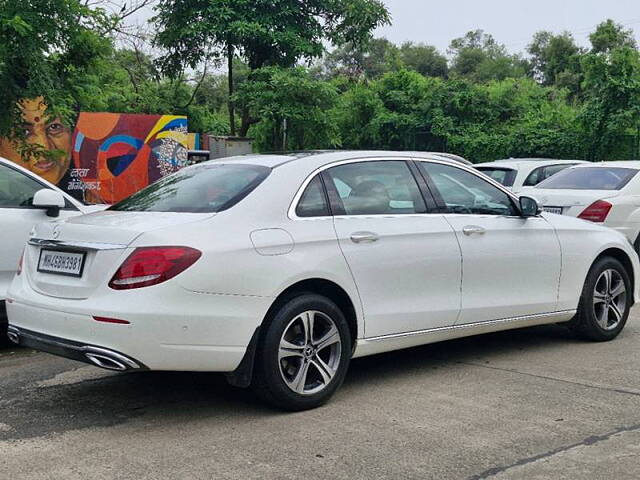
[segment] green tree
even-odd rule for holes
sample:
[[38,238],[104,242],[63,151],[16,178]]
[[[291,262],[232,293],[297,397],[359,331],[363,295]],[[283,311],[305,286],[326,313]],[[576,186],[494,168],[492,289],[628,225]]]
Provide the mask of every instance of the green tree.
[[505,46],[497,43],[491,35],[484,33],[481,29],[469,32],[463,36],[452,41],[448,50],[452,57],[451,72],[460,77],[464,77],[476,82],[483,82],[523,76],[526,71],[526,62],[517,55],[509,55]]
[[398,47],[391,42],[384,38],[376,38],[362,44],[347,43],[330,52],[324,59],[322,67],[326,76],[332,77],[337,75],[341,75],[353,80],[361,78],[374,79],[392,70],[399,69],[402,63]]
[[[156,7],[155,23],[158,31],[156,42],[168,52],[162,61],[164,70],[173,77],[178,76],[186,67],[195,68],[208,58],[226,55],[229,67],[230,95],[233,90],[233,59],[235,55],[241,56],[252,71],[268,66],[292,67],[301,59],[310,59],[320,57],[324,49],[323,41],[339,45],[349,42],[359,44],[367,41],[375,28],[389,22],[389,15],[381,0],[161,0]],[[250,117],[248,110],[243,109],[239,134],[245,136],[251,124],[258,122],[257,118]],[[229,109],[232,132],[235,128],[234,107],[232,102]]]
[[253,80],[240,85],[234,100],[254,117],[262,119],[260,123],[254,126],[251,132],[256,139],[258,148],[263,151],[293,150],[334,147],[338,142],[338,131],[330,113],[337,100],[337,91],[330,83],[313,78],[306,69],[301,67],[285,69],[278,67],[265,67],[253,72]]
[[609,53],[592,53],[584,56],[583,63],[585,74],[584,88],[585,100],[581,113],[581,119],[586,136],[586,142],[588,146],[588,159],[593,160],[610,159],[620,154],[621,140],[631,133],[637,135],[640,128],[640,52],[627,46],[612,49]]
[[597,26],[596,31],[592,33],[589,37],[592,47],[592,53],[607,53],[616,48],[625,47],[636,48],[636,43],[633,35],[633,31],[624,29],[623,25],[616,24],[613,20],[609,19]]
[[562,88],[566,88],[575,95],[579,92],[582,79],[581,58],[584,52],[575,42],[571,34],[567,32],[557,35],[547,31],[540,31],[535,34],[532,43],[528,46],[527,50],[531,57],[531,63],[533,76],[544,85],[554,85]]
[[91,81],[90,72],[111,49],[111,41],[104,35],[113,25],[114,19],[103,10],[90,8],[78,0],[31,0],[27,2],[19,0],[3,0],[0,10],[0,89],[3,93],[0,97],[0,135],[17,137],[21,130],[14,127],[21,124],[21,113],[17,102],[22,99],[43,96],[48,106],[48,112],[54,116],[59,116],[68,121],[73,117],[84,86]]
[[416,71],[425,76],[441,77],[446,78],[449,70],[446,57],[439,52],[434,46],[427,45],[420,43],[416,44],[411,42],[404,42],[400,48],[400,58],[403,64],[408,68]]

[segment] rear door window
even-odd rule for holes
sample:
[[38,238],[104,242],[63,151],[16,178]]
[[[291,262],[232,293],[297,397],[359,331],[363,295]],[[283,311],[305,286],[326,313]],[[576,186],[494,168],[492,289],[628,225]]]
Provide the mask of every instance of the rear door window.
[[327,170],[327,177],[337,194],[340,206],[346,215],[391,215],[425,213],[426,207],[417,183],[410,169],[405,161],[404,160],[372,161],[351,163],[334,167]]

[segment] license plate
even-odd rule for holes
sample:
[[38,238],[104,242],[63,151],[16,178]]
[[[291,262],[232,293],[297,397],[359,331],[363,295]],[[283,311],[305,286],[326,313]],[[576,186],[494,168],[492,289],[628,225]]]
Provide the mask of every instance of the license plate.
[[561,207],[557,207],[545,206],[541,209],[545,212],[557,214],[560,214],[560,216],[563,212],[563,208]]
[[72,252],[41,249],[37,270],[40,272],[78,277],[82,277],[86,252]]

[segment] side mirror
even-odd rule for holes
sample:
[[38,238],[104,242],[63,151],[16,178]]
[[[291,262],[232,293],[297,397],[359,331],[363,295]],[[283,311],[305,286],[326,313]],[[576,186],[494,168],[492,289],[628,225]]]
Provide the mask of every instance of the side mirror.
[[534,198],[526,196],[521,196],[519,199],[520,208],[521,216],[526,218],[527,217],[531,217],[538,216],[542,212],[541,208],[538,203]]
[[41,189],[35,193],[32,203],[33,207],[46,210],[46,215],[52,217],[57,217],[61,208],[64,208],[65,204],[64,196],[60,192],[50,189]]

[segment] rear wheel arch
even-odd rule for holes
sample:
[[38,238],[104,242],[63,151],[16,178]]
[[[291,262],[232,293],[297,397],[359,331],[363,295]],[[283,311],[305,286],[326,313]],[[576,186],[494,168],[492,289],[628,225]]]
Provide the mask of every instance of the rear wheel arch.
[[348,322],[353,347],[355,347],[356,341],[358,337],[358,320],[354,302],[351,297],[341,286],[334,282],[323,278],[312,278],[299,281],[289,286],[278,295],[268,310],[262,322],[261,329],[264,331],[269,321],[273,316],[285,303],[298,296],[305,294],[317,294],[326,297],[335,303],[342,312]]

